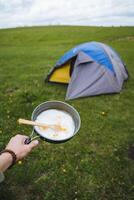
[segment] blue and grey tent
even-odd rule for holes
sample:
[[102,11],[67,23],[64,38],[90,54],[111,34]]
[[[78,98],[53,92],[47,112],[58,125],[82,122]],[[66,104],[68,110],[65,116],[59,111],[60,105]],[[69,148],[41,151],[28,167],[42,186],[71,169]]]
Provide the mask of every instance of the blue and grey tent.
[[127,71],[123,62],[119,56],[112,48],[105,44],[98,42],[87,42],[89,43],[84,43],[77,46],[73,48],[62,56],[47,76],[46,81],[50,82],[63,83],[67,83],[68,85],[66,99],[75,99],[75,98],[91,96],[103,94],[113,93],[117,93],[121,91],[123,83],[128,77]]

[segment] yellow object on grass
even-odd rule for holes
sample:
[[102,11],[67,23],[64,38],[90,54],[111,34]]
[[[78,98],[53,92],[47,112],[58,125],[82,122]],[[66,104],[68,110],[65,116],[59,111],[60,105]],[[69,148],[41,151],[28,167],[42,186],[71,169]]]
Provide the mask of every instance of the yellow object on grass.
[[50,82],[54,82],[65,83],[69,83],[70,79],[70,64],[68,63],[64,65],[64,66],[57,69],[53,72],[50,78]]
[[22,163],[21,159],[20,161],[19,159],[18,164],[21,165]]

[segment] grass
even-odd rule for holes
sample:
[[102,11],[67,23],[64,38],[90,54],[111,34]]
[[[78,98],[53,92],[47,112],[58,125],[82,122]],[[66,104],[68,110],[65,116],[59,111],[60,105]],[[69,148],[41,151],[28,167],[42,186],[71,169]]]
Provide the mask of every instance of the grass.
[[[6,172],[6,181],[0,185],[0,199],[3,200],[116,200],[132,200],[134,197],[134,161],[128,158],[128,147],[134,143],[134,79],[134,69],[133,65],[134,61],[134,27],[111,27],[107,28],[101,27],[87,27],[51,26],[47,27],[17,28],[15,29],[0,30],[0,148],[3,149],[5,145],[13,135],[20,133],[29,135],[31,132],[31,127],[19,126],[16,122],[18,118],[30,118],[33,110],[39,103],[49,100],[59,100],[64,101],[66,90],[66,86],[44,84],[43,80],[51,68],[59,58],[65,52],[77,44],[93,40],[103,42],[111,46],[117,50],[126,64],[130,75],[129,79],[124,85],[123,89],[120,94],[112,95],[103,95],[95,97],[83,98],[67,102],[74,106],[80,113],[82,121],[82,125],[78,135],[68,142],[63,144],[52,144],[40,141],[40,145],[23,161],[21,165],[17,164],[10,170]],[[106,112],[104,116],[100,113]]]

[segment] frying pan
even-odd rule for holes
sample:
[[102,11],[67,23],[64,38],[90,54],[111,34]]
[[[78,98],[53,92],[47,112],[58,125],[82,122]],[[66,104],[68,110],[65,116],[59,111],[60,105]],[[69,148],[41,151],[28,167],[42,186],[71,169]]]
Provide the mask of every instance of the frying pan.
[[37,127],[35,125],[33,128],[32,134],[26,139],[24,143],[27,144],[28,144],[33,140],[37,138],[40,138],[45,141],[53,143],[62,143],[67,141],[74,137],[78,132],[80,128],[81,124],[81,121],[80,116],[76,109],[70,105],[64,102],[60,101],[46,101],[48,102],[44,102],[37,106],[34,110],[31,117],[31,120],[34,121],[37,119],[38,115],[39,115],[43,112],[50,109],[55,109],[66,112],[67,113],[71,116],[74,122],[75,129],[71,136],[68,137],[64,139],[53,139],[43,135],[41,132],[39,132]]

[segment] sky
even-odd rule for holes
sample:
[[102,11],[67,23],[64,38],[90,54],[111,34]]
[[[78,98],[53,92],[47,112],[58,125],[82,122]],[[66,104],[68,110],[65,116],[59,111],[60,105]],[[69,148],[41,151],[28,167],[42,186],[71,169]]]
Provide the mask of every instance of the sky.
[[5,28],[25,26],[51,25],[84,25],[89,26],[87,25],[102,26],[134,26],[134,0],[76,0],[21,0],[0,0],[0,28]]

